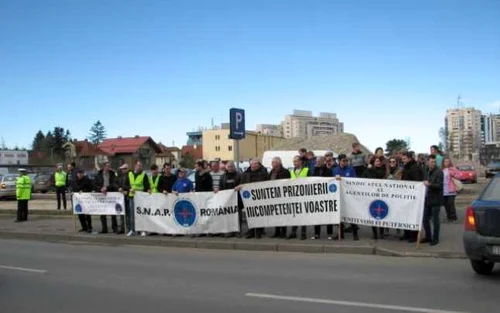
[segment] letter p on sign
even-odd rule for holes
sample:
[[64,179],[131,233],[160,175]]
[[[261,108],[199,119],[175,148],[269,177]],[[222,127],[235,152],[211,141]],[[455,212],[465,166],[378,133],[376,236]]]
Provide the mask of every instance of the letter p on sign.
[[245,112],[243,109],[231,108],[230,111],[230,134],[229,138],[232,139],[240,140],[244,138],[245,138],[246,133],[245,124]]

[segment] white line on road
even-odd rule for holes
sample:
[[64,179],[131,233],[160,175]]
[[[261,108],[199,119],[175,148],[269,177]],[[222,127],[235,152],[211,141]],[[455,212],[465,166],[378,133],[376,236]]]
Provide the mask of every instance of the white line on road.
[[304,302],[337,305],[341,306],[360,307],[378,309],[401,311],[411,312],[426,313],[466,313],[468,312],[452,311],[435,309],[425,308],[411,307],[392,305],[358,302],[344,301],[323,299],[302,297],[285,296],[266,294],[250,293],[246,293],[245,296],[250,297],[292,301],[299,302]]
[[34,269],[28,268],[15,267],[9,266],[0,265],[0,269],[12,270],[19,271],[35,273],[43,274],[47,272],[47,270]]

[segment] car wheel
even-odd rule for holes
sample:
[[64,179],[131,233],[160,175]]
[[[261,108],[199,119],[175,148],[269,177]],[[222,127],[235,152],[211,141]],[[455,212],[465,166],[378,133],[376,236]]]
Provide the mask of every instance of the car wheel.
[[470,260],[473,270],[478,274],[483,275],[487,275],[491,273],[493,269],[495,264],[491,262],[475,260]]

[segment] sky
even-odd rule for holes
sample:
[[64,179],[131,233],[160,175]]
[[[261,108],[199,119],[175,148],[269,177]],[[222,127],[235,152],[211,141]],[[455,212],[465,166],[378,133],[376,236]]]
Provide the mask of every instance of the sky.
[[108,137],[144,135],[168,145],[184,146],[187,139],[186,132],[228,121],[230,107],[245,108],[247,129],[255,129],[255,124],[277,124],[295,109],[335,113],[344,124],[345,131],[356,135],[361,143],[373,150],[393,138],[410,139],[412,150],[426,153],[430,145],[439,143],[438,129],[443,126],[446,109],[455,107],[460,93],[463,106],[473,106],[485,112],[500,113],[500,0],[353,0],[349,1],[257,0],[240,1],[228,0],[157,0],[2,0],[0,5],[0,136],[8,146],[30,147],[35,133],[40,129],[45,132],[59,126],[70,130],[74,138],[84,139],[95,120],[100,120],[106,128]]

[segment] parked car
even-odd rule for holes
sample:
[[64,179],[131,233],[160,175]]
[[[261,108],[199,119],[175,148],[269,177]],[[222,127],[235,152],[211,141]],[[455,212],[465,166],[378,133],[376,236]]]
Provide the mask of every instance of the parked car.
[[2,174],[4,175],[0,175],[0,199],[7,198],[15,198],[16,196],[16,181],[19,176],[19,174]]
[[46,193],[49,191],[53,191],[54,187],[51,180],[52,180],[52,175],[48,174],[39,174],[34,181],[34,190],[32,191],[37,192]]
[[479,196],[466,210],[465,225],[465,231],[463,235],[463,240],[466,254],[470,260],[473,270],[477,273],[483,275],[489,274],[493,270],[495,262],[500,262],[500,173],[497,173],[484,189]]
[[495,176],[496,173],[500,172],[500,160],[493,160],[493,161],[489,163],[486,167],[485,174],[486,178],[490,178],[494,176]]
[[457,166],[458,174],[458,178],[461,182],[466,183],[477,183],[477,174],[475,169],[473,165],[467,164],[462,164]]

